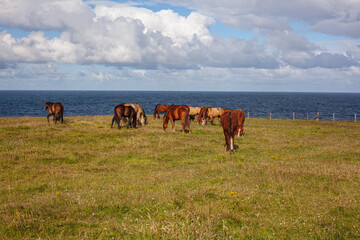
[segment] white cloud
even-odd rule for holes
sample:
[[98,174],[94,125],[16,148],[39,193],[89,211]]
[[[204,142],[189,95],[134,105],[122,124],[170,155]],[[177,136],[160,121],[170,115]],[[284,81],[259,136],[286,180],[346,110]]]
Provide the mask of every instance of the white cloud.
[[255,0],[251,1],[245,0],[225,0],[221,1],[211,0],[158,0],[158,2],[168,3],[180,6],[186,6],[218,19],[223,23],[232,25],[234,27],[242,29],[250,29],[283,30],[289,30],[290,28],[287,22],[295,21],[308,23],[314,30],[333,35],[343,35],[358,38],[360,35],[359,19],[360,9],[360,1],[348,0],[339,1],[317,0]]
[[[214,89],[221,89],[217,83],[222,82],[231,90],[231,84],[245,84],[250,91],[253,83],[269,87],[269,79],[275,84],[294,81],[301,83],[294,78],[306,78],[315,81],[315,77],[322,78],[321,74],[330,75],[335,82],[340,81],[340,72],[353,85],[358,86],[357,81],[360,57],[359,45],[356,39],[336,42],[312,42],[293,30],[289,23],[295,21],[307,23],[312,30],[334,35],[344,35],[355,38],[360,36],[360,6],[358,1],[347,0],[339,2],[320,0],[293,1],[281,0],[250,1],[238,0],[210,1],[175,0],[163,2],[187,6],[196,9],[185,17],[171,10],[164,10],[156,12],[143,8],[107,1],[98,1],[84,2],[80,0],[0,0],[0,23],[2,29],[15,28],[30,31],[26,37],[18,37],[5,30],[0,33],[0,78],[20,79],[26,72],[21,66],[27,70],[34,69],[34,76],[41,75],[43,79],[53,74],[60,78],[69,77],[76,82],[76,77],[63,72],[52,71],[45,63],[89,65],[97,64],[119,68],[115,72],[97,71],[77,71],[76,76],[83,80],[89,77],[93,84],[123,84],[123,81],[143,81],[141,86],[152,86],[149,79],[155,82],[156,76],[163,81],[173,82],[167,87],[176,86],[177,81],[192,82],[199,87],[204,86]],[[252,31],[259,36],[248,40],[236,38],[225,39],[218,35],[212,35],[209,29],[216,19],[227,25]],[[59,31],[59,37],[47,38],[45,33],[49,30]],[[37,63],[42,69],[46,69],[42,75],[40,70],[30,63]],[[89,7],[90,2],[95,7]]]

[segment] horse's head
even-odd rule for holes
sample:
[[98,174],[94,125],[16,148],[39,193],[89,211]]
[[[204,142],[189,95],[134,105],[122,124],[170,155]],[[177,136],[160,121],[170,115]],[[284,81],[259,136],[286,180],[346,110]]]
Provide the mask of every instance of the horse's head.
[[208,113],[208,109],[207,108],[203,115],[201,119],[201,123],[203,126],[207,124]]
[[166,131],[169,119],[166,114],[163,119],[163,130]]
[[52,102],[45,102],[45,110],[47,110],[51,103]]
[[147,117],[144,113],[143,119],[142,117],[142,122],[140,122],[144,125],[147,125],[148,124]]

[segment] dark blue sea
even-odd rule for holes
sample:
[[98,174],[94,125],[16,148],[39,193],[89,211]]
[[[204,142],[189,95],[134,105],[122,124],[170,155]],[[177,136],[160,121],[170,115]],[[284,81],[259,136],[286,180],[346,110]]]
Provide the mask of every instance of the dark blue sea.
[[306,93],[262,92],[189,92],[153,91],[0,91],[0,117],[41,116],[46,116],[44,105],[45,101],[60,102],[64,103],[64,116],[93,115],[112,115],[114,106],[123,103],[139,103],[148,115],[153,113],[156,104],[185,104],[191,106],[209,106],[236,109],[243,109],[246,115],[255,118],[269,118],[270,112],[272,113],[272,118],[292,119],[295,111],[295,119],[312,119],[319,111],[319,116],[320,120],[332,120],[335,113],[335,120],[354,120],[355,112],[360,117],[360,93]]

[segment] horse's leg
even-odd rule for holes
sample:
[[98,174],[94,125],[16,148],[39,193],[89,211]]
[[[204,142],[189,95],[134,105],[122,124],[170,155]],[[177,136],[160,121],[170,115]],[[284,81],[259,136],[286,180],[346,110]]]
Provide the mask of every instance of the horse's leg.
[[128,118],[127,125],[127,129],[129,129],[129,125],[130,126],[132,121],[132,117],[130,115]]
[[170,118],[170,120],[172,124],[172,131],[176,132],[175,131],[175,120],[172,118]]
[[59,115],[58,117],[59,113],[55,113],[54,116],[55,120],[55,124],[56,124],[59,117]]
[[183,132],[184,135],[185,131],[185,119],[183,118],[180,119],[181,121]]
[[119,116],[116,116],[116,119],[115,119],[118,125],[118,128],[120,131],[121,127],[120,120],[121,122],[121,120]]
[[48,124],[49,122],[49,118],[51,115],[52,114],[48,114],[47,116]]
[[113,128],[113,124],[115,120],[115,116],[114,114],[111,124],[111,128]]

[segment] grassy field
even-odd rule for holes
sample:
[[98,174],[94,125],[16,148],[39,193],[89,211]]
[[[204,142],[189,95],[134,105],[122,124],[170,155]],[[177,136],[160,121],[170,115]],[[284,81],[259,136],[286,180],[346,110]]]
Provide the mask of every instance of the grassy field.
[[192,134],[181,134],[180,122],[176,122],[176,132],[163,132],[161,120],[150,120],[149,125],[135,129],[110,129],[111,116],[91,116],[87,117],[65,117],[64,124],[47,124],[46,117],[0,118],[0,239],[227,239],[360,239],[360,123],[349,122],[286,120],[247,119],[245,123],[245,138],[235,138],[236,149],[234,154],[225,153],[224,135],[217,119],[214,126],[201,126],[191,123]]

